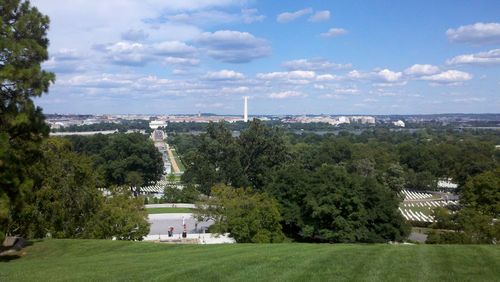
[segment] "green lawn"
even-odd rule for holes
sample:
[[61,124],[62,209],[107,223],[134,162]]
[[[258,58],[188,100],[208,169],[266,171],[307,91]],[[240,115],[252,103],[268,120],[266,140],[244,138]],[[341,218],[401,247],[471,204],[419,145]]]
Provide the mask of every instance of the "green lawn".
[[152,214],[171,213],[191,213],[192,211],[192,209],[188,208],[176,208],[167,207],[163,208],[148,208],[146,209],[148,213],[148,214]]
[[422,281],[497,281],[500,276],[500,247],[472,245],[468,246],[448,245],[381,245],[303,244],[278,244],[174,245],[137,242],[93,240],[53,240],[40,241],[25,249],[23,257],[5,262],[0,261],[0,281],[73,281],[77,280],[94,281],[154,280],[163,281]]
[[175,148],[171,148],[173,149],[172,152],[174,157],[181,172],[184,172],[185,171],[185,167],[182,161]]

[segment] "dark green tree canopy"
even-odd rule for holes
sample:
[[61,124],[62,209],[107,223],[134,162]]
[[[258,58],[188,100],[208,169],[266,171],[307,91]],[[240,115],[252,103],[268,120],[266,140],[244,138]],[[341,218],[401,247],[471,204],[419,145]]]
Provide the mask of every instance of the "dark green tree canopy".
[[223,185],[213,187],[211,197],[198,204],[195,213],[199,220],[206,220],[210,219],[214,220],[214,224],[211,228],[213,232],[220,233],[224,233],[229,232],[234,239],[240,243],[275,243],[282,242],[284,238],[281,228],[280,221],[281,220],[278,204],[275,200],[264,193],[255,192],[251,189],[235,188]]
[[163,172],[163,161],[160,153],[154,146],[153,142],[145,135],[138,133],[114,133],[116,134],[106,135],[99,134],[92,136],[71,136],[67,138],[72,141],[75,151],[84,154],[91,156],[94,161],[94,166],[97,170],[101,171],[104,177],[104,181],[103,185],[107,187],[114,185],[126,185],[139,187],[145,184],[159,180]]
[[0,239],[9,221],[9,214],[20,209],[23,202],[23,194],[28,193],[32,186],[32,182],[27,173],[27,167],[35,162],[40,156],[39,146],[41,141],[48,133],[48,128],[45,124],[41,109],[33,104],[32,98],[37,97],[48,91],[48,87],[55,78],[54,74],[41,70],[41,63],[48,58],[47,48],[49,42],[46,35],[49,24],[49,18],[43,15],[27,1],[13,0],[0,0],[0,7],[0,158],[0,219]]

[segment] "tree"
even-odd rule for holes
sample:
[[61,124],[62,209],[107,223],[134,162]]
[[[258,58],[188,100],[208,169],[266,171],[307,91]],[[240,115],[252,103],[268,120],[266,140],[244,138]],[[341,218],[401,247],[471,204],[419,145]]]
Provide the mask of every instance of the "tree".
[[449,210],[441,209],[434,210],[434,213],[436,222],[430,225],[435,228],[445,228],[448,230],[439,232],[435,231],[430,233],[426,243],[443,244],[495,244],[500,238],[500,224],[490,215],[481,212],[472,208],[464,208],[459,211],[451,214]]
[[275,243],[284,241],[284,236],[281,230],[280,220],[281,220],[279,208],[277,202],[263,193],[253,192],[252,189],[236,188],[223,185],[219,185],[212,189],[211,197],[197,205],[195,212],[198,220],[203,220],[214,219],[214,224],[211,229],[217,233],[224,233],[229,232],[231,237],[240,243]]
[[70,143],[60,138],[48,138],[41,147],[43,153],[42,157],[30,170],[30,175],[34,182],[33,189],[25,198],[25,205],[21,212],[14,216],[14,232],[30,238],[42,238],[49,234],[56,238],[73,238],[84,237],[86,223],[99,211],[102,194],[97,189],[98,176],[92,168],[92,161],[88,158],[71,151]]
[[195,203],[198,199],[200,194],[196,188],[193,184],[189,184],[180,189],[175,185],[167,185],[164,190],[164,194],[162,198],[164,202],[171,203]]
[[474,209],[497,218],[500,216],[500,168],[495,169],[497,170],[488,171],[473,177],[469,179],[463,188],[460,192],[460,202],[466,207]]
[[71,145],[67,140],[60,138],[48,138],[41,147],[43,153],[42,157],[30,170],[30,175],[34,182],[33,189],[25,199],[26,202],[21,212],[14,215],[12,230],[28,238],[43,238],[49,234],[55,238],[95,238],[108,239],[114,237],[120,239],[137,240],[148,234],[149,226],[143,204],[142,199],[133,198],[128,188],[109,188],[111,195],[105,197],[97,187],[100,176],[93,168],[92,160],[71,150]]
[[238,141],[241,149],[241,165],[244,174],[254,189],[258,190],[262,190],[269,179],[270,173],[273,168],[279,166],[288,160],[288,151],[281,133],[264,125],[260,120],[254,119],[249,125],[248,129],[242,132]]
[[369,177],[365,178],[358,174],[349,174],[343,166],[325,164],[314,171],[304,169],[295,164],[291,164],[276,170],[266,190],[279,201],[281,207],[283,229],[288,236],[307,241],[338,242],[375,242],[398,241],[404,239],[408,234],[409,230],[398,210],[399,202],[396,194],[388,188],[377,182],[375,178]]
[[207,126],[207,132],[202,135],[198,149],[185,155],[184,158],[187,168],[182,178],[185,182],[197,183],[201,192],[208,195],[211,189],[215,184],[220,183],[237,186],[246,186],[248,182],[243,172],[240,160],[241,151],[239,146],[223,122],[211,123]]
[[102,204],[98,212],[94,213],[92,217],[90,217],[85,226],[85,231],[82,237],[89,238],[111,239],[115,238],[119,240],[140,240],[149,233],[149,225],[147,211],[145,210],[143,200],[139,198],[133,198],[130,190],[124,187],[116,187],[110,189],[111,194],[107,197],[103,198]]
[[38,97],[47,92],[50,84],[55,80],[55,74],[41,70],[41,63],[48,59],[47,47],[49,42],[46,35],[49,25],[49,18],[43,15],[27,1],[13,0],[1,0],[0,5],[0,15],[1,19],[0,32],[0,177],[0,238],[2,238],[13,213],[19,212],[24,201],[24,197],[31,189],[33,182],[29,177],[27,168],[34,163],[40,156],[39,146],[42,140],[48,133],[49,129],[44,123],[44,119],[41,108],[35,106],[32,100],[33,97]]
[[496,219],[500,214],[500,170],[498,167],[496,170],[488,171],[470,178],[460,192],[460,201],[464,208],[455,213],[451,213],[449,210],[438,208],[433,211],[436,222],[435,222],[432,227],[449,229],[453,231],[439,233],[433,232],[428,240],[431,243],[474,243],[476,244],[493,243],[500,239],[500,224]]
[[377,182],[375,178],[365,178],[361,184],[364,202],[364,206],[366,213],[366,219],[367,236],[361,241],[375,243],[375,242],[402,241],[410,234],[411,227],[406,222],[399,210],[399,200],[396,193],[388,187]]
[[94,166],[97,170],[101,171],[104,177],[104,181],[103,186],[109,187],[113,185],[125,185],[138,187],[144,184],[159,180],[163,172],[163,161],[160,153],[154,146],[153,142],[145,135],[138,133],[132,133],[128,134],[120,133],[116,133],[111,135],[105,135],[99,134],[92,136],[72,136],[67,138],[73,143],[75,151],[84,154],[90,155],[94,161]]
[[407,183],[406,175],[404,169],[398,164],[392,164],[383,175],[383,180],[385,185],[392,191],[398,196],[405,187]]

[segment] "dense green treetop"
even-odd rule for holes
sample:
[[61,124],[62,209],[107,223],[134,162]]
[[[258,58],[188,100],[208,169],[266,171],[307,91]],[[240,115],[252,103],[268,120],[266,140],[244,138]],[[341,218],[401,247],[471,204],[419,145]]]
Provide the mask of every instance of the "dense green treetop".
[[40,156],[39,146],[42,138],[48,134],[48,128],[44,122],[44,117],[40,108],[34,105],[32,98],[37,97],[48,91],[49,86],[55,79],[54,74],[41,69],[41,63],[48,58],[47,46],[49,42],[46,36],[49,25],[49,18],[43,15],[27,1],[13,0],[0,0],[0,147],[0,209],[0,240],[9,222],[10,214],[18,211],[22,206],[24,194],[28,193],[34,183],[28,176],[27,167],[35,162]]
[[281,218],[279,210],[278,203],[272,198],[263,193],[255,193],[251,189],[235,188],[223,185],[219,185],[212,188],[211,197],[199,203],[195,212],[196,217],[200,220],[214,220],[214,225],[210,227],[212,232],[221,233],[229,232],[232,237],[239,243],[275,243],[282,242],[284,239],[280,223]]
[[101,171],[104,177],[104,181],[103,185],[107,187],[114,185],[127,185],[140,187],[145,184],[159,180],[163,172],[163,161],[160,153],[154,146],[153,142],[145,135],[138,133],[131,133],[129,134],[119,133],[108,135],[98,134],[91,136],[71,136],[67,137],[72,143],[76,152],[91,156],[94,161],[94,166],[97,170]]
[[461,203],[465,206],[477,210],[494,217],[499,218],[500,216],[500,168],[495,169],[497,170],[488,171],[469,179],[460,194]]
[[100,182],[101,175],[93,167],[93,161],[88,157],[72,151],[71,144],[68,140],[61,138],[48,138],[41,146],[42,156],[31,168],[29,173],[34,182],[32,191],[24,197],[25,204],[20,212],[13,214],[13,222],[9,231],[14,234],[18,234],[28,238],[43,238],[49,235],[55,238],[94,238],[109,239],[114,238],[130,240],[139,240],[149,232],[149,226],[142,199],[134,198],[128,188],[110,187],[111,196],[104,196],[102,191],[97,188]]

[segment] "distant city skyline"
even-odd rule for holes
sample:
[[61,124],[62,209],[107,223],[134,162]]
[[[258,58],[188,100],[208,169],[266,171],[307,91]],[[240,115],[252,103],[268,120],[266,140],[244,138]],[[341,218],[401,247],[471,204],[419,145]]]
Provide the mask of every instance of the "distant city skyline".
[[206,113],[243,115],[243,96],[249,96],[249,115],[277,114],[368,114],[499,113],[500,106],[500,1],[462,1],[292,1],[205,0],[139,1],[127,0],[94,1],[33,0],[32,4],[51,18],[49,60],[43,64],[44,69],[55,72],[57,77],[48,94],[35,101],[47,113],[114,114],[157,114]]

